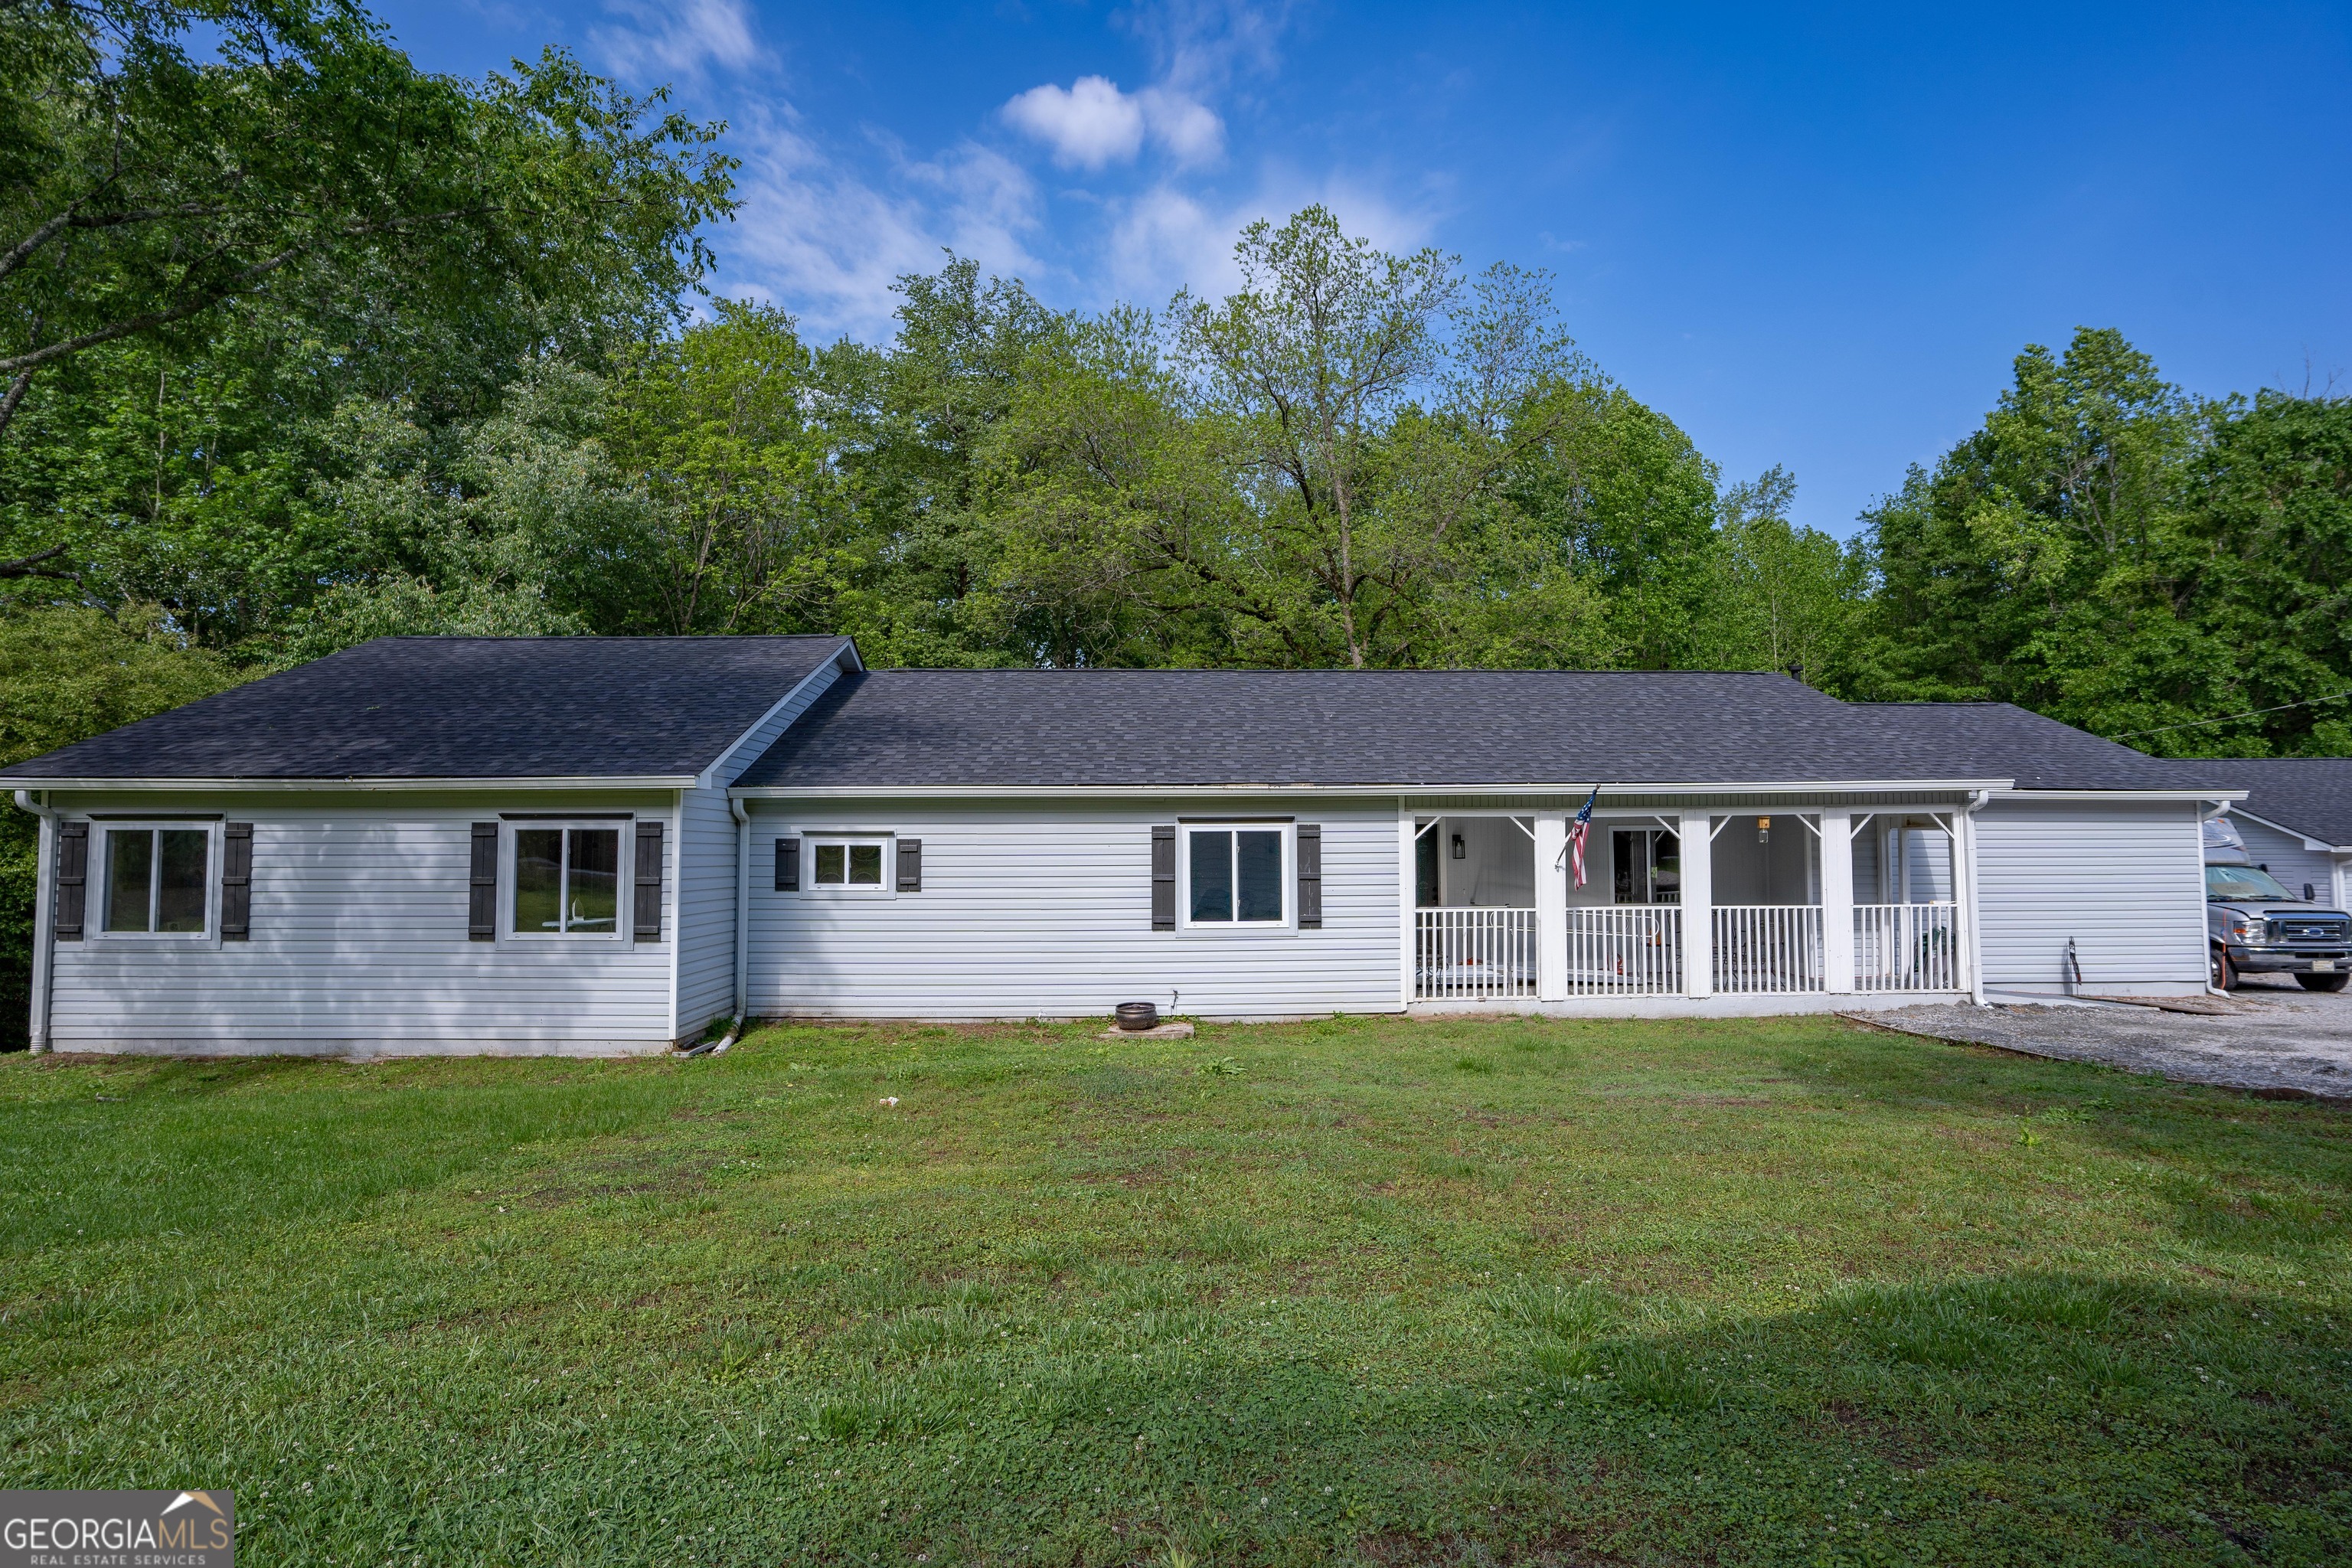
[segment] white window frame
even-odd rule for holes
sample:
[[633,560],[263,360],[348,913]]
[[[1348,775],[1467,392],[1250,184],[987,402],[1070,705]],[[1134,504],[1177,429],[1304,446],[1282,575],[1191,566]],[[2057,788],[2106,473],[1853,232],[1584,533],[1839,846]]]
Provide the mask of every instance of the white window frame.
[[[95,894],[95,913],[85,908],[84,938],[105,942],[217,948],[220,944],[220,900],[224,826],[220,819],[163,818],[91,818],[89,825],[100,843],[86,878],[86,887]],[[204,930],[196,932],[115,931],[105,929],[110,913],[112,835],[114,831],[203,830],[207,836]],[[151,868],[149,907],[151,920],[159,892],[161,858],[158,854]]]
[[[511,817],[500,821],[499,882],[499,933],[500,940],[560,942],[612,942],[625,947],[634,947],[635,817]],[[531,830],[572,830],[575,829],[614,831],[618,837],[615,920],[613,931],[522,931],[514,924],[519,881],[517,871],[517,832]]]
[[[867,900],[895,897],[897,889],[896,837],[893,831],[866,830],[802,830],[798,836],[801,840],[801,896]],[[836,846],[844,847],[846,876],[848,847],[878,846],[881,849],[881,879],[877,887],[856,884],[820,884],[816,879],[818,846]]]
[[[1207,935],[1243,935],[1295,931],[1297,921],[1296,824],[1295,819],[1180,818],[1177,824],[1177,900],[1180,931]],[[1282,917],[1276,921],[1194,921],[1192,911],[1192,836],[1193,832],[1275,831],[1280,835]],[[1238,896],[1238,878],[1234,886]]]

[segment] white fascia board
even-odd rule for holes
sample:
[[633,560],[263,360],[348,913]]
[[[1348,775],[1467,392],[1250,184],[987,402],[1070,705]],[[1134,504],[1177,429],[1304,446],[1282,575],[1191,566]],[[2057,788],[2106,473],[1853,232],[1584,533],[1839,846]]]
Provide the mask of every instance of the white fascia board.
[[404,779],[98,778],[47,778],[0,780],[0,789],[26,789],[48,792],[74,791],[240,792],[245,793],[565,790],[674,790],[696,786],[695,775],[582,775],[528,777],[483,776]]
[[[2233,810],[2231,815],[2251,821],[2297,838],[2305,852],[2340,854],[2352,852],[2352,847],[2331,845],[2283,824],[2250,812]],[[2242,795],[2235,798],[2242,799],[2245,795]]]
[[[1334,785],[1255,783],[1125,785],[1025,785],[737,786],[730,789],[730,797],[748,799],[827,800],[838,799],[1159,798],[1173,795],[1264,795],[1365,797],[1560,795],[1586,795],[1597,786],[1592,780],[1580,782],[1453,784],[1417,783]],[[1607,795],[1697,795],[1776,793],[2006,792],[2014,782],[2008,779],[1915,779],[1900,780],[1704,783],[1599,783],[1598,789]]]
[[842,673],[851,673],[862,668],[851,639],[845,638],[737,737],[694,781],[694,788],[710,788],[740,750],[778,712],[793,701],[812,682],[846,657]]

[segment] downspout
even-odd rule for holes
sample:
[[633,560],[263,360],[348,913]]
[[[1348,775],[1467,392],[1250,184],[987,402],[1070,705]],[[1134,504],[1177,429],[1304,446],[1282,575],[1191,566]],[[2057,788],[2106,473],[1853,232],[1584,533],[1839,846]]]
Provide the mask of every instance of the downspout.
[[1983,973],[1979,889],[1979,861],[1976,831],[1976,815],[1990,800],[1991,792],[1988,790],[1972,791],[1961,817],[1965,833],[1965,857],[1967,874],[1966,900],[1969,990],[1972,1004],[1981,1006],[1986,1005]]
[[[2199,948],[2205,995],[2226,997],[2230,994],[2213,984],[2213,963],[2210,952],[2212,940],[2210,922],[2200,906],[2200,926]],[[2203,826],[2206,821],[2226,816],[2230,809],[2230,801],[2221,801],[2210,811],[2201,810],[2198,822],[2198,856],[2201,893],[2204,865],[2204,845]]]
[[37,854],[37,879],[28,1032],[29,1051],[35,1055],[49,1051],[49,1008],[53,949],[55,847],[58,814],[54,807],[34,804],[32,791],[19,788],[13,795],[17,806],[40,819]]
[[749,957],[749,924],[751,910],[751,845],[750,815],[744,802],[730,794],[730,809],[737,824],[738,866],[734,970],[736,1017],[739,1029],[748,1014]]
[[750,898],[750,818],[743,802],[730,793],[729,796],[730,811],[736,824],[737,852],[737,893],[733,954],[734,1015],[725,1035],[717,1042],[698,1046],[683,1054],[690,1058],[724,1053],[739,1039],[748,1018],[748,926]]

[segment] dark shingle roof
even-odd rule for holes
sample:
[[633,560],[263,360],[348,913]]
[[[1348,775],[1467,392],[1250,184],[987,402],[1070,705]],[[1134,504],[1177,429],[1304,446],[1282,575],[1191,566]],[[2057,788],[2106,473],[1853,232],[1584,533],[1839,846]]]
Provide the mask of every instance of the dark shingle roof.
[[1800,682],[1777,674],[1669,672],[1042,670],[892,670],[845,677],[740,777],[742,785],[790,787],[968,785],[1410,784],[1776,782],[2011,776],[2009,765],[1989,759],[1956,771],[1948,747],[1924,743]]
[[1882,726],[1908,754],[1942,756],[1948,777],[2012,777],[2020,789],[2068,790],[2200,788],[2199,781],[2183,780],[2168,763],[2011,703],[1867,703],[1853,705],[1855,712]]
[[381,638],[1,770],[8,781],[77,779],[390,779],[686,775],[699,772],[845,642],[837,637]]
[[2352,759],[2260,758],[2193,760],[2166,764],[2196,786],[2248,789],[2249,797],[2233,808],[2336,847],[2352,846]]

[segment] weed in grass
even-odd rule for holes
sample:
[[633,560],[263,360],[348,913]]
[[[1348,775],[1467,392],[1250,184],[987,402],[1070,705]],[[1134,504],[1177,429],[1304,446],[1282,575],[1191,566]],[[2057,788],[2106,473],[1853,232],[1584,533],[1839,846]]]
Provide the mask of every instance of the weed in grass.
[[1493,1074],[1496,1069],[1492,1060],[1486,1058],[1465,1055],[1456,1058],[1453,1065],[1457,1071],[1471,1074]]
[[1621,1314],[1619,1305],[1608,1291],[1590,1282],[1569,1286],[1522,1281],[1487,1293],[1488,1303],[1508,1321],[1527,1331],[1569,1343],[1581,1343],[1599,1336]]
[[1240,1076],[1244,1071],[1243,1066],[1237,1058],[1230,1056],[1203,1059],[1195,1068],[1196,1074],[1202,1077],[1228,1077]]

